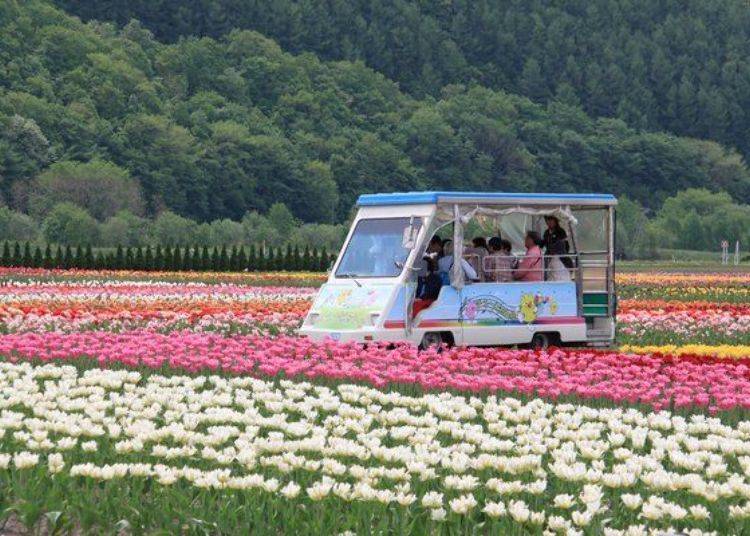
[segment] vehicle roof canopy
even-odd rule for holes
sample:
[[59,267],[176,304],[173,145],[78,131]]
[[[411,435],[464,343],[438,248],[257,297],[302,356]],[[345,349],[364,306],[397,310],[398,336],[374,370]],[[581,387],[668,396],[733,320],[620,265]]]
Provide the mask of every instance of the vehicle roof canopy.
[[427,191],[419,192],[365,194],[360,196],[357,203],[358,207],[375,206],[389,206],[423,204],[512,205],[547,205],[596,206],[613,206],[617,204],[617,199],[611,194],[575,193],[523,193],[448,191]]

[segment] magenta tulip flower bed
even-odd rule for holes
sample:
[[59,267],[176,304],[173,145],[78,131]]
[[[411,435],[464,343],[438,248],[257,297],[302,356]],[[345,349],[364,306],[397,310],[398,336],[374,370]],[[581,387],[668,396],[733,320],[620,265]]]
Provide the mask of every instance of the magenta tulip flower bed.
[[20,359],[42,362],[93,360],[105,367],[124,365],[132,368],[167,369],[192,373],[224,373],[273,377],[283,373],[284,377],[364,382],[385,390],[395,385],[415,385],[429,391],[449,390],[470,393],[506,393],[555,399],[568,396],[649,405],[655,409],[696,406],[708,408],[711,412],[750,407],[750,360],[719,360],[700,356],[682,357],[644,355],[575,349],[552,349],[546,351],[471,348],[421,352],[411,345],[396,346],[343,344],[332,341],[318,342],[291,336],[226,336],[209,333],[134,331],[119,333],[88,331],[79,333],[24,333],[0,337],[0,353],[14,361]]

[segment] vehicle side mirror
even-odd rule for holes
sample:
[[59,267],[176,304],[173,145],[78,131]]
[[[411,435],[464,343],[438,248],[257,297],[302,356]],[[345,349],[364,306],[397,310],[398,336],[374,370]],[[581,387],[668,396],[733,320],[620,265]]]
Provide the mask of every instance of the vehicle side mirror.
[[405,249],[410,250],[415,247],[419,231],[419,227],[414,225],[414,218],[411,218],[408,226],[404,229],[402,237],[402,247]]

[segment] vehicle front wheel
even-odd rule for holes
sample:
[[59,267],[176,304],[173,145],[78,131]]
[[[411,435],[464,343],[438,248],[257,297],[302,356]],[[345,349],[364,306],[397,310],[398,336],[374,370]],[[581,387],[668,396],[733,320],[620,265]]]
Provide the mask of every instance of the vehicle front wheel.
[[442,334],[438,332],[428,332],[423,335],[422,343],[421,341],[420,345],[420,349],[427,350],[432,348],[436,349],[440,349],[445,341]]

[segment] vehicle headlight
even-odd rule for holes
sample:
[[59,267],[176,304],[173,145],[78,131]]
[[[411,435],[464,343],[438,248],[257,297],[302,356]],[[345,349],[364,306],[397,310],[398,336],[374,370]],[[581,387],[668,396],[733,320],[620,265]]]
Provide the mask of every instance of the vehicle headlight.
[[373,326],[377,325],[377,324],[379,321],[380,317],[380,313],[371,313],[370,316],[370,324]]
[[310,325],[314,325],[317,321],[320,315],[317,313],[310,313],[307,318],[307,323]]

